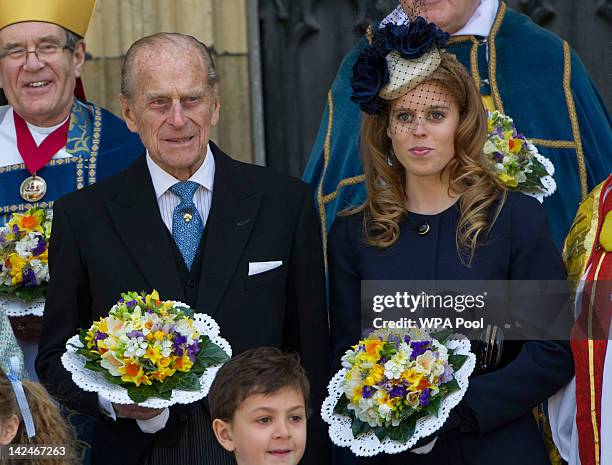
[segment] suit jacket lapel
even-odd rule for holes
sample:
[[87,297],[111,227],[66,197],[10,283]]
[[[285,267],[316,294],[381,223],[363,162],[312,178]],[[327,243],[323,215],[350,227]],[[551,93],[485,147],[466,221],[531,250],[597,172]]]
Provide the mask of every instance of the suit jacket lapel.
[[[118,234],[126,246],[127,251],[132,257],[149,286],[150,290],[157,289],[162,299],[167,300],[184,300],[184,294],[175,265],[175,259],[168,238],[167,228],[162,221],[153,186],[144,155],[124,172],[124,178],[116,197],[107,200],[107,208]],[[124,291],[139,291],[134,289],[127,289]]]
[[216,313],[219,304],[234,274],[256,220],[261,199],[260,194],[255,193],[248,181],[237,167],[236,163],[211,142],[211,148],[215,158],[215,178],[213,188],[213,197],[211,211],[206,225],[207,231],[207,236],[202,266],[202,270],[198,295],[198,310],[212,316]]

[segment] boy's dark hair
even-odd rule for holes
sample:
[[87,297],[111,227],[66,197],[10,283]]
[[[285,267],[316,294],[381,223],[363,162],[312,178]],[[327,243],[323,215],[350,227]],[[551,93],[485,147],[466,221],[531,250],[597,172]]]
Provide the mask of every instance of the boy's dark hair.
[[232,420],[235,412],[243,401],[250,395],[257,394],[270,395],[288,387],[294,388],[303,394],[306,411],[308,413],[309,382],[297,354],[285,353],[274,347],[263,347],[255,349],[250,349],[231,359],[220,368],[209,391],[208,398],[212,419],[220,419],[228,422]]

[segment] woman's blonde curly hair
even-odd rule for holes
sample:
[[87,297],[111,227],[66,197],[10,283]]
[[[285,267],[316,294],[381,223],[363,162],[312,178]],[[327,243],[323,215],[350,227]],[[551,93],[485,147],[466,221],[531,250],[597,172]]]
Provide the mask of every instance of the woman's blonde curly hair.
[[[427,82],[434,81],[445,87],[452,96],[460,112],[460,120],[454,139],[455,155],[447,166],[450,182],[448,190],[460,196],[459,203],[460,217],[456,233],[457,250],[464,263],[470,266],[479,241],[486,233],[496,218],[505,200],[506,191],[502,184],[485,169],[483,148],[487,135],[487,116],[482,104],[480,95],[468,73],[452,54],[441,52],[442,62]],[[391,246],[399,239],[400,231],[399,224],[406,215],[405,169],[397,160],[390,167],[388,160],[391,150],[391,142],[387,134],[390,104],[378,115],[364,115],[361,131],[361,151],[368,197],[364,204],[342,214],[351,214],[363,211],[365,240],[368,244],[382,248]]]
[[[73,447],[74,437],[60,413],[58,408],[45,389],[41,384],[28,381],[22,382],[28,403],[33,418],[36,433],[34,437],[28,438],[21,413],[12,386],[5,375],[0,369],[0,425],[10,419],[13,415],[17,415],[19,422],[19,427],[12,444],[30,445],[63,446],[67,447],[65,457],[26,460],[28,464],[37,465],[60,465],[75,464]],[[27,463],[22,460],[9,459],[6,463],[10,465],[17,465]]]

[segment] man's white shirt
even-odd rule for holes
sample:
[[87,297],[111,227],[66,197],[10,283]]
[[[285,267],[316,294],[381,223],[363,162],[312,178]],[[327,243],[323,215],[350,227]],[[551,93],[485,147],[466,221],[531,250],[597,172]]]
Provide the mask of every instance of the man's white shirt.
[[[147,151],[146,158],[147,164],[151,177],[162,219],[170,232],[172,232],[172,221],[174,209],[180,202],[180,198],[168,190],[172,186],[180,181],[165,171],[155,163]],[[211,206],[215,171],[215,161],[209,145],[205,158],[201,166],[188,180],[195,182],[200,186],[194,194],[194,203],[205,227]]]

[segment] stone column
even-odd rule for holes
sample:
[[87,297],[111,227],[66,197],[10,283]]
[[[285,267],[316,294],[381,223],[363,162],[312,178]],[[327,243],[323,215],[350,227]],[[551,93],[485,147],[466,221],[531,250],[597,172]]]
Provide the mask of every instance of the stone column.
[[253,162],[250,102],[249,67],[247,36],[246,0],[104,0],[98,2],[86,37],[88,59],[85,66],[83,79],[88,100],[102,106],[119,115],[120,68],[122,59],[128,47],[140,37],[160,31],[187,33],[194,36],[211,48],[220,79],[221,117],[218,128],[212,132],[211,138],[225,151],[237,159]]

